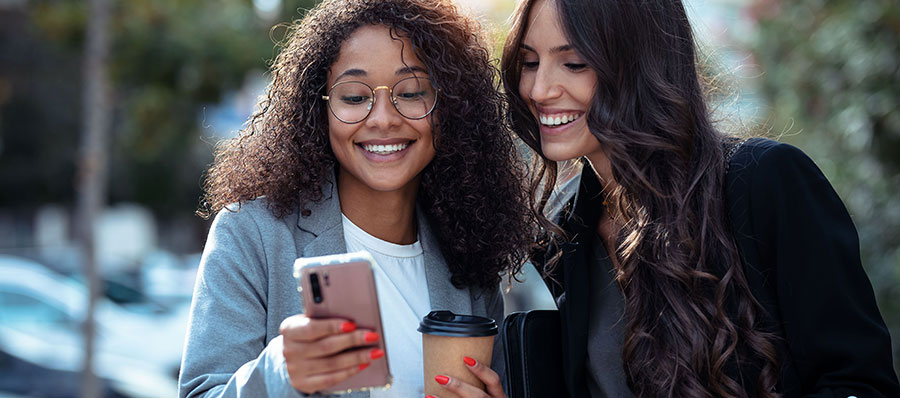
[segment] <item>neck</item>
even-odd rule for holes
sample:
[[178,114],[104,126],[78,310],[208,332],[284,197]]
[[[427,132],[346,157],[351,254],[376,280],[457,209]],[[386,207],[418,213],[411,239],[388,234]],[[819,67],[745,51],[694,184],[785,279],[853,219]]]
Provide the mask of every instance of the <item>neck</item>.
[[338,176],[338,191],[342,213],[356,225],[371,235],[386,241],[397,244],[413,244],[417,239],[415,220],[415,206],[418,184],[408,184],[408,187],[399,190],[386,192],[372,190],[341,169]]

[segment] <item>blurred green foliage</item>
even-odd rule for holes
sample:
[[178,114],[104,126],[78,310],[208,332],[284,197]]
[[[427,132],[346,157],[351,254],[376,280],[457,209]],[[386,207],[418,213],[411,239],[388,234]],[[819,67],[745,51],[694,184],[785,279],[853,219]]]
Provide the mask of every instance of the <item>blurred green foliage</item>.
[[[268,15],[258,13],[251,0],[188,1],[184,0],[116,0],[110,28],[112,40],[109,64],[113,89],[114,119],[110,164],[110,201],[138,202],[164,217],[174,214],[190,215],[198,203],[202,170],[212,161],[213,143],[203,125],[203,111],[221,101],[223,95],[241,87],[249,71],[264,71],[277,52],[269,30],[274,24],[302,17],[302,11],[311,7],[315,0],[283,0],[278,9]],[[0,98],[0,173],[4,188],[0,194],[0,207],[25,208],[46,203],[73,203],[75,162],[81,129],[80,114],[81,55],[88,5],[83,0],[33,0],[18,8],[0,9],[0,23],[8,22],[0,31],[0,86],[9,88]]]
[[758,0],[753,4],[760,32],[753,50],[762,70],[763,94],[769,102],[769,123],[775,134],[784,133],[782,139],[803,148],[820,166],[845,202],[859,231],[863,263],[874,286],[879,305],[892,334],[896,369],[900,369],[900,229],[900,4],[895,0],[794,0],[788,1]]

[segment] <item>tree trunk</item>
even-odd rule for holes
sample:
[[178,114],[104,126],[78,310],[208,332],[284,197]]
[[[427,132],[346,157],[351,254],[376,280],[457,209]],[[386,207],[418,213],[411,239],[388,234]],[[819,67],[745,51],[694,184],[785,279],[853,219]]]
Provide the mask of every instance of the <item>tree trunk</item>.
[[100,282],[95,248],[94,229],[95,219],[105,205],[107,173],[107,144],[111,121],[111,105],[107,66],[109,51],[109,42],[108,27],[110,12],[109,0],[90,0],[88,25],[86,33],[83,64],[83,87],[82,134],[81,151],[78,163],[77,231],[83,252],[84,271],[88,286],[87,312],[83,327],[84,345],[83,377],[80,396],[83,398],[95,398],[100,396],[100,386],[94,371],[95,329],[94,314],[96,299],[100,290]]

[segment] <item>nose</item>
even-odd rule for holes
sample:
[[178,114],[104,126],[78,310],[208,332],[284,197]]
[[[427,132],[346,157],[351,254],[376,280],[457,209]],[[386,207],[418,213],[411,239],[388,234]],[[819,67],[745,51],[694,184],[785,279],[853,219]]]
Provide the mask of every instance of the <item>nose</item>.
[[554,99],[562,95],[562,89],[555,72],[552,67],[546,67],[543,65],[539,65],[538,68],[534,74],[534,79],[529,93],[528,94],[531,99],[536,102],[542,102]]
[[[373,108],[366,120],[367,127],[382,129],[387,130],[395,127],[401,124],[403,116],[402,117],[392,103],[391,100],[390,88],[383,86],[374,88],[375,101]],[[383,93],[379,95],[379,91],[383,91]]]

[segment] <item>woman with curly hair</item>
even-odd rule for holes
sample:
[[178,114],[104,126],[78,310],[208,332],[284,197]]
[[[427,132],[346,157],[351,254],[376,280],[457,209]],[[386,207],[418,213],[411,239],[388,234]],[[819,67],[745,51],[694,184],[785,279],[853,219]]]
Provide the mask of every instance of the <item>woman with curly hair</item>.
[[[501,68],[513,129],[541,158],[532,190],[547,238],[535,261],[557,302],[563,324],[564,375],[570,397],[849,397],[900,397],[900,389],[892,367],[890,338],[861,265],[856,230],[840,199],[814,163],[797,148],[769,140],[727,138],[712,124],[698,75],[692,30],[681,1],[553,0],[523,0],[514,16],[514,24],[505,46]],[[586,159],[581,176],[558,188],[576,195],[561,206],[548,206],[557,173],[556,161]],[[556,214],[544,213],[548,207],[563,209]]]
[[[445,0],[325,0],[289,28],[286,44],[272,65],[272,81],[246,129],[236,138],[222,143],[206,178],[205,215],[216,214],[200,265],[179,384],[181,397],[289,396],[314,395],[350,377],[387,354],[394,381],[390,389],[353,393],[350,397],[423,397],[423,363],[418,323],[432,308],[502,319],[503,304],[498,287],[501,272],[516,270],[525,258],[533,235],[515,147],[502,121],[502,104],[479,26]],[[342,319],[310,319],[303,315],[291,266],[296,258],[367,249],[377,260],[375,273],[385,335],[378,336]],[[461,356],[475,375],[483,379],[491,397],[503,397],[497,374],[502,374],[502,360],[493,361],[493,370]],[[489,396],[469,384],[441,378],[459,396]],[[374,339],[385,339],[387,353],[372,347]],[[497,343],[494,358],[503,358]]]

